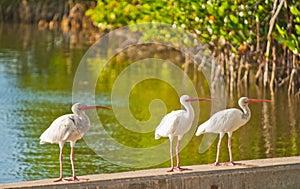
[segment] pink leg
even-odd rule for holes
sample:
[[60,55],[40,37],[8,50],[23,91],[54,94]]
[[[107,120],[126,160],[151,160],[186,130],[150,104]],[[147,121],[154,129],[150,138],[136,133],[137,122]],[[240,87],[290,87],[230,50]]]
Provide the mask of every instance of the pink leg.
[[79,180],[76,176],[75,172],[74,159],[74,147],[71,147],[71,152],[70,157],[71,161],[72,169],[73,180],[76,181],[74,180]]
[[176,154],[177,164],[176,169],[179,171],[191,170],[192,169],[185,168],[181,168],[180,165],[180,159],[179,155],[180,143],[181,140],[179,138],[176,146]]
[[72,169],[72,176],[73,174],[72,178],[68,179],[66,179],[64,180],[71,181],[79,181],[79,180],[76,176],[75,172],[74,159],[74,147],[71,147],[70,157]]
[[221,143],[223,135],[221,134],[220,133],[219,141],[217,147],[217,151],[216,160],[214,164],[216,166],[220,166],[219,160],[219,156],[221,147]]
[[233,164],[232,152],[231,147],[231,136],[229,136],[228,139],[228,145],[229,155],[230,161],[229,162]]
[[232,148],[231,141],[231,135],[229,135],[228,138],[228,148],[230,161],[224,165],[243,165],[240,163],[236,163],[233,161],[232,152],[231,146]]
[[63,171],[62,173],[63,169],[62,171],[63,167],[62,166],[63,156],[62,151],[63,153],[63,145],[64,144],[60,145],[60,153],[59,157],[60,163],[60,177],[56,180],[53,181],[56,182],[62,181],[63,175]]
[[179,154],[180,140],[178,139],[176,147],[176,154],[177,166],[176,166],[179,170],[180,168],[180,159]]
[[72,175],[73,175],[71,178],[67,179],[64,180],[68,181],[73,181],[86,180],[90,180],[87,178],[80,178],[80,179],[76,176],[75,172],[74,159],[74,147],[71,147],[71,151],[70,156],[72,168]]
[[171,160],[170,158],[171,163],[171,167],[168,171],[167,169],[167,172],[173,172],[174,171],[173,156],[173,148],[172,144],[173,138],[169,138],[170,140],[170,156]]

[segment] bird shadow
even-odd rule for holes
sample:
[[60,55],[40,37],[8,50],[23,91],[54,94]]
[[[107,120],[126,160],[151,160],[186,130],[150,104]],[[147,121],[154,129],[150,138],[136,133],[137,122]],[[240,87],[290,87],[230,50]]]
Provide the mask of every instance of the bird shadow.
[[187,171],[191,171],[193,169],[189,168],[177,168],[176,170],[179,172]]
[[179,172],[190,171],[193,169],[189,168],[183,168],[179,167],[181,168],[173,168],[169,170],[166,171],[168,172]]
[[65,178],[58,180],[53,181],[56,182],[76,182],[83,181],[87,181],[90,179],[88,178],[80,178],[76,177],[75,180],[72,176],[71,178]]
[[225,163],[220,163],[217,165],[213,164],[213,166],[217,167],[219,166],[224,167],[226,167],[233,166],[231,167],[240,166],[248,168],[256,167],[256,165],[249,164],[237,162],[223,162]]

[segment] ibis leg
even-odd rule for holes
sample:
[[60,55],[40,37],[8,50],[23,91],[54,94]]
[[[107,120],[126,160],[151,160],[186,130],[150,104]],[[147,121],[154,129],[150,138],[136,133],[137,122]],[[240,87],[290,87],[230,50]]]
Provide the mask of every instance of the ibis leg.
[[79,180],[76,176],[75,172],[74,159],[74,147],[71,147],[70,159],[71,159],[72,170],[73,180]]
[[219,139],[217,147],[217,151],[216,160],[214,164],[215,166],[219,166],[220,165],[219,161],[219,157],[221,146],[221,144],[222,138],[224,134],[220,133]]
[[177,169],[181,170],[180,169],[180,161],[179,152],[180,144],[180,140],[178,139],[176,147],[176,153],[177,167],[176,165]]
[[231,134],[229,134],[228,137],[228,148],[230,161],[226,164],[229,165],[243,165],[241,163],[237,163],[233,162],[232,151],[231,138]]
[[71,181],[78,181],[79,180],[76,176],[75,172],[74,159],[74,147],[72,144],[71,146],[70,158],[71,162],[72,170],[72,174],[73,176],[71,178],[67,179],[64,180]]
[[58,145],[60,146],[60,153],[59,157],[60,165],[60,177],[56,180],[53,181],[56,182],[62,181],[63,177],[63,161],[62,163],[63,159],[63,144]]
[[71,161],[72,170],[72,174],[73,176],[71,178],[67,179],[64,180],[71,181],[79,181],[79,180],[76,176],[75,172],[74,159],[74,146],[71,145],[70,159]]
[[171,163],[171,167],[168,171],[167,169],[167,172],[173,172],[174,171],[173,156],[173,147],[172,143],[173,139],[172,137],[168,138],[170,139],[170,156],[171,160],[170,158]]
[[232,151],[231,146],[231,136],[229,136],[228,139],[228,149],[229,153],[230,163],[233,163]]
[[70,157],[72,168],[72,174],[73,176],[71,178],[67,179],[64,180],[70,181],[74,181],[85,180],[90,180],[87,178],[81,178],[79,179],[76,175],[75,171],[74,158],[74,150],[75,142],[72,143],[71,141],[71,148]]
[[176,169],[179,171],[192,170],[188,168],[181,168],[180,165],[180,158],[179,153],[180,147],[181,139],[178,139],[176,147],[176,154],[177,164]]

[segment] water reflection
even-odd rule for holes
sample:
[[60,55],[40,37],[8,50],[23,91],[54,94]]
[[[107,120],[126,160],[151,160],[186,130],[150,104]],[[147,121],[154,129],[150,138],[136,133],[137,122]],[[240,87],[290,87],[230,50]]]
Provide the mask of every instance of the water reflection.
[[[58,160],[59,150],[58,146],[49,144],[41,146],[39,142],[39,136],[50,124],[55,118],[70,111],[72,100],[72,85],[76,69],[83,55],[88,47],[70,49],[68,36],[63,34],[44,31],[42,32],[31,26],[23,26],[7,25],[0,27],[0,105],[0,144],[0,183],[27,180],[51,178],[56,178],[59,173],[59,164]],[[252,116],[250,122],[233,134],[232,145],[234,160],[274,157],[292,156],[300,154],[300,132],[299,101],[286,95],[285,91],[278,91],[272,96],[250,82],[250,84],[239,86],[238,90],[228,89],[232,96],[227,99],[227,107],[237,107],[237,101],[240,96],[248,96],[252,98],[272,98],[274,104],[251,104]],[[166,104],[167,111],[180,108],[177,94],[166,83],[162,83],[155,80],[147,80],[135,86],[130,99],[130,109],[137,120],[147,120],[150,116],[148,107],[152,99],[158,95],[156,89],[160,91],[159,95]],[[101,158],[90,149],[82,139],[75,146],[75,159],[78,175],[125,171],[131,169],[113,164]],[[122,127],[111,113],[102,111],[99,113],[107,131],[112,137],[127,145],[139,148],[153,146],[161,143],[165,140],[155,141],[151,132],[143,134],[130,132]],[[98,104],[110,105],[110,93],[113,83],[120,72],[125,68],[127,64],[112,61],[107,67],[106,71],[98,81],[96,95]],[[182,165],[213,163],[215,158],[217,140],[204,154],[199,154],[198,150],[202,137],[192,137],[188,145],[181,152]],[[196,67],[190,65],[188,73],[197,87],[199,96],[209,95],[209,89],[202,74],[195,72]],[[67,145],[64,149],[64,174],[70,177],[71,171],[69,156],[70,151]],[[210,106],[206,104],[200,104],[201,111],[199,119],[199,124],[208,119],[210,112]],[[223,141],[220,161],[228,161],[227,143]],[[156,167],[168,167],[170,162],[166,162]],[[91,63],[87,70],[93,70],[95,66]],[[141,93],[145,95],[144,88],[147,88],[148,92],[144,99]],[[82,98],[89,98],[84,92]],[[90,135],[98,134],[91,131]],[[117,56],[117,60],[124,60]],[[254,77],[251,72],[249,78]],[[164,151],[168,154],[168,149]]]

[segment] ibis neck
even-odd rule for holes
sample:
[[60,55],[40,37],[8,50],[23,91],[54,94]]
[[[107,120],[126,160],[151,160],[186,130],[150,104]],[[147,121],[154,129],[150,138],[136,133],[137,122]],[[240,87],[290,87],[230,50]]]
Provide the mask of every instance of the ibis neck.
[[184,103],[186,104],[182,104],[186,110],[188,114],[189,115],[193,117],[194,117],[194,110],[191,104],[192,103]]
[[251,116],[251,112],[247,104],[242,106],[241,107],[243,111],[243,113],[242,118],[245,119],[249,119]]
[[90,126],[90,121],[88,117],[85,112],[86,111],[77,111],[79,112],[74,112],[75,116],[75,119],[77,119],[77,123],[76,126],[79,132],[79,134],[80,132],[82,137],[84,133],[89,130]]
[[80,117],[88,116],[85,114],[85,111],[76,111],[72,113],[74,113],[74,114]]

